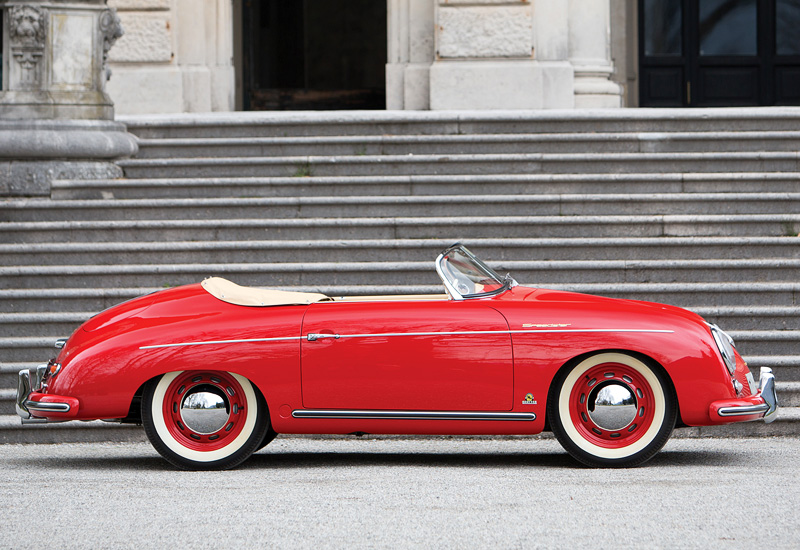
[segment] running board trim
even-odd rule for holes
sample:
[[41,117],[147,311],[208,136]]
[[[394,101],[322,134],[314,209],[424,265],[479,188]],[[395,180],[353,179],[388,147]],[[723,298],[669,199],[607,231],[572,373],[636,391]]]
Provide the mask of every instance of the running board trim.
[[506,412],[474,412],[452,411],[391,411],[369,410],[348,410],[302,409],[292,411],[292,417],[296,418],[329,419],[382,419],[405,420],[459,420],[482,421],[532,421],[536,419],[536,414],[529,412],[520,413]]

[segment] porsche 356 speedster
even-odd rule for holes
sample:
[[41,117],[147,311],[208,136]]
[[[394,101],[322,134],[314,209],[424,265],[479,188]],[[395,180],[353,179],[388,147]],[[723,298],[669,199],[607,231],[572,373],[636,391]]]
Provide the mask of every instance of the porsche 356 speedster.
[[45,365],[20,371],[16,410],[25,423],[100,419],[142,424],[155,449],[174,466],[189,469],[219,469],[235,467],[279,434],[536,434],[549,429],[573,458],[590,466],[634,466],[645,462],[660,450],[676,426],[703,426],[762,419],[768,423],[776,417],[777,403],[773,373],[762,366],[758,384],[726,333],[689,311],[670,306],[519,286],[510,276],[501,277],[461,245],[454,245],[438,256],[435,267],[447,292],[440,295],[329,297],[324,295],[242,287],[221,278],[153,293],[110,308],[87,321],[67,339],[57,341],[58,356]]

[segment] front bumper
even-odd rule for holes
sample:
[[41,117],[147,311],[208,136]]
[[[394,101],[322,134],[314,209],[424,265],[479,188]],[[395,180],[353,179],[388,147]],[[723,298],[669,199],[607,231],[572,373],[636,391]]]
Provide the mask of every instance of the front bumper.
[[715,401],[709,406],[709,412],[711,419],[714,423],[728,423],[762,419],[768,424],[777,418],[778,403],[774,376],[770,368],[762,367],[760,371],[759,389],[756,395],[744,398]]
[[41,393],[43,379],[50,365],[44,364],[37,367],[19,371],[16,401],[16,412],[21,418],[23,424],[53,421],[64,421],[77,417],[79,405],[77,398]]

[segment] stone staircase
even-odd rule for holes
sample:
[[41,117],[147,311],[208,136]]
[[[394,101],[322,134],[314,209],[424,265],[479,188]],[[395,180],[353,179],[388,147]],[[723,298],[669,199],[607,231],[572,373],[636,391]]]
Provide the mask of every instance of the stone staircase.
[[143,438],[140,430],[100,423],[74,423],[20,428],[13,402],[17,371],[53,356],[52,344],[97,311],[142,293],[218,275],[248,285],[322,291],[331,295],[440,292],[432,261],[441,249],[460,240],[502,272],[510,271],[522,284],[669,303],[692,309],[731,332],[752,367],[769,366],[775,370],[782,409],[777,422],[687,431],[695,435],[800,434],[800,154],[800,108],[757,109],[443,113],[417,112],[244,113],[133,117],[123,120],[140,139],[139,157],[122,162],[125,180],[54,181],[51,199],[0,200],[0,441],[52,441]]

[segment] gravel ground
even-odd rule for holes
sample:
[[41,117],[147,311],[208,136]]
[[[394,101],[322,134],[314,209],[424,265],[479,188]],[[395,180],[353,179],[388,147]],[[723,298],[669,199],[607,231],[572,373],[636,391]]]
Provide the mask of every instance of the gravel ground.
[[242,548],[541,548],[564,547],[599,548],[800,548],[800,438],[716,439],[673,439],[646,467],[599,471],[578,466],[553,439],[414,438],[279,438],[236,470],[224,472],[183,472],[172,469],[149,445],[140,443],[112,444],[0,445],[0,501],[0,548]]

